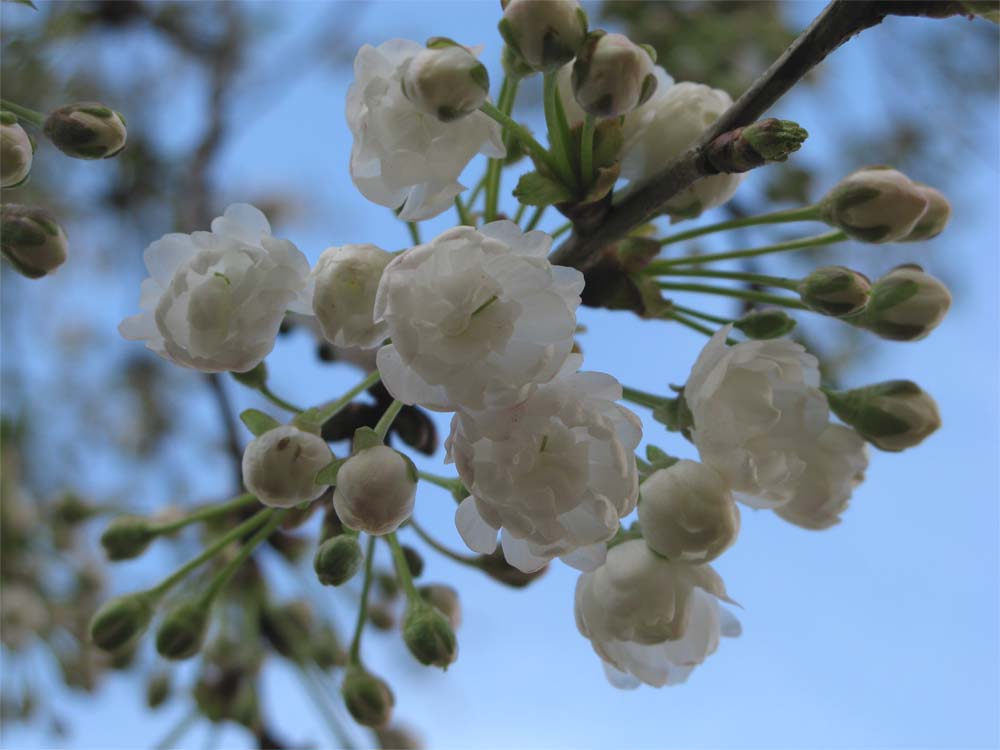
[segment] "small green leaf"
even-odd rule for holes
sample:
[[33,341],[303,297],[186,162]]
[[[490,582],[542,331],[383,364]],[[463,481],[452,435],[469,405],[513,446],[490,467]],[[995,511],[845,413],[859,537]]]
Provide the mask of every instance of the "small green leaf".
[[375,431],[375,430],[369,427],[361,427],[356,430],[354,434],[352,447],[355,454],[364,450],[382,445],[383,441]]
[[348,459],[344,458],[335,460],[319,471],[315,477],[314,483],[318,485],[335,485],[338,473],[340,468]]
[[513,193],[516,198],[522,203],[533,206],[543,206],[570,201],[574,197],[572,191],[560,182],[535,171],[522,175]]
[[269,415],[256,409],[247,409],[240,414],[240,419],[253,434],[258,437],[271,430],[281,426],[279,422]]

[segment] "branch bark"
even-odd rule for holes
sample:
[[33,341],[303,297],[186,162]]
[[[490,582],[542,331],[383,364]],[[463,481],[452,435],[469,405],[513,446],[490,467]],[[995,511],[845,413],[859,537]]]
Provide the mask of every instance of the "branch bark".
[[575,227],[573,233],[549,258],[555,264],[572,266],[586,271],[598,261],[602,250],[658,214],[666,201],[701,177],[713,173],[706,171],[704,148],[717,137],[754,122],[810,71],[831,53],[855,35],[882,22],[889,15],[934,17],[939,18],[967,13],[959,3],[950,1],[886,0],[862,2],[858,0],[834,0],[823,11],[761,76],[703,135],[697,144],[672,162],[659,174],[616,206],[611,207],[597,227],[587,232]]

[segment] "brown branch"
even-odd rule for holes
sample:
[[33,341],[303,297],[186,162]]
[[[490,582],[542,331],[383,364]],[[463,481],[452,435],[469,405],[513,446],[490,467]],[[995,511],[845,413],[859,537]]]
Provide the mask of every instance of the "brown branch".
[[704,153],[705,147],[717,138],[755,121],[812,69],[853,36],[882,22],[888,15],[942,17],[967,13],[958,2],[879,1],[834,0],[767,70],[704,134],[698,144],[668,164],[662,172],[610,210],[596,228],[590,231],[577,230],[550,256],[553,263],[572,266],[586,270],[598,261],[602,249],[626,236],[633,229],[655,217],[670,198],[707,174]]

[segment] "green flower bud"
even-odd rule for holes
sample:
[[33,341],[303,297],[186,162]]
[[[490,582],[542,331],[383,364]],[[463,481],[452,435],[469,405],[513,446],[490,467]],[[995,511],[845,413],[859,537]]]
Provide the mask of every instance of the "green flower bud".
[[551,72],[569,62],[575,57],[586,37],[588,24],[587,17],[577,0],[502,0],[503,16],[498,28],[508,47],[521,63],[528,73],[539,71]]
[[403,622],[403,639],[410,651],[418,661],[425,665],[432,665],[446,669],[457,657],[457,642],[452,628],[444,614],[434,607],[422,602],[410,602]]
[[110,600],[100,607],[91,620],[89,628],[91,641],[98,647],[105,651],[112,652],[126,647],[134,643],[147,630],[154,612],[156,599],[146,591],[117,597]]
[[812,309],[825,315],[840,317],[855,313],[862,309],[868,301],[871,291],[870,281],[862,274],[842,266],[830,266],[815,270],[799,283],[798,292],[802,301]]
[[950,307],[952,299],[947,287],[915,265],[905,265],[894,269],[873,284],[869,302],[858,323],[883,338],[901,341],[913,341],[923,339],[941,323]]
[[347,661],[347,655],[334,628],[324,624],[310,640],[312,659],[321,670],[327,670],[346,665]]
[[167,611],[156,633],[156,648],[159,654],[165,658],[173,660],[182,660],[195,656],[202,648],[210,620],[211,601],[202,596],[195,596],[178,601]]
[[419,588],[418,592],[424,601],[436,608],[445,616],[453,629],[457,629],[461,623],[461,606],[457,591],[450,586],[439,584],[431,584]]
[[76,525],[92,518],[98,512],[93,506],[72,493],[66,493],[54,504],[53,515],[60,521],[70,525]]
[[822,220],[857,240],[872,243],[884,243],[902,240],[912,232],[928,208],[929,201],[916,184],[903,174],[889,167],[873,166],[861,169],[847,176],[826,195],[819,205]]
[[61,151],[71,157],[85,159],[97,159],[113,157],[124,149],[127,136],[125,122],[120,114],[99,103],[91,102],[83,102],[65,106],[51,112],[46,119],[43,128],[46,135]]
[[100,538],[100,542],[110,560],[115,561],[130,559],[137,557],[145,551],[157,535],[146,518],[130,515],[115,518],[105,530]]
[[65,262],[67,255],[67,238],[62,229],[45,209],[8,204],[0,208],[0,247],[3,255],[19,273],[29,278],[38,278],[52,273]]
[[169,673],[165,672],[158,672],[151,677],[147,683],[146,688],[146,700],[147,706],[151,709],[155,709],[163,705],[169,697],[171,692],[171,682]]
[[32,142],[28,134],[18,122],[16,117],[9,112],[3,111],[0,115],[0,187],[5,188],[15,187],[26,180],[32,165],[34,149]]
[[796,326],[796,321],[786,311],[779,309],[753,310],[734,322],[734,327],[744,333],[748,338],[760,340],[777,338],[786,335]]
[[424,560],[418,551],[409,545],[402,545],[401,548],[411,577],[415,579],[420,577],[424,568]]
[[376,602],[369,605],[368,614],[368,620],[377,630],[384,631],[389,631],[395,628],[396,624],[396,617],[392,609],[387,603],[381,602]]
[[322,584],[332,586],[339,586],[351,579],[359,570],[364,560],[361,547],[355,535],[345,534],[328,539],[317,548],[314,558],[313,565],[318,578]]
[[277,652],[288,659],[297,660],[303,656],[304,651],[312,636],[314,621],[312,610],[308,602],[303,600],[297,600],[266,610],[261,615],[261,630]]
[[907,380],[894,380],[844,392],[827,392],[831,410],[842,420],[878,448],[887,451],[901,451],[917,445],[941,426],[941,419],[936,402],[914,382]]
[[385,681],[368,672],[359,665],[352,665],[346,672],[341,689],[345,704],[352,717],[361,725],[376,728],[385,726],[390,720],[394,703],[393,692]]
[[268,377],[268,373],[266,363],[262,361],[252,369],[245,372],[232,372],[230,373],[234,380],[243,385],[253,389],[259,389],[266,385]]
[[617,117],[628,113],[647,101],[656,90],[657,80],[654,74],[654,59],[649,50],[634,43],[622,34],[611,34],[596,30],[588,35],[574,63],[572,74],[572,85],[577,102],[585,112],[598,117]]
[[911,232],[902,241],[908,242],[929,240],[937,236],[946,228],[951,216],[951,207],[949,202],[943,194],[934,188],[919,183],[915,183],[919,192],[928,200],[928,208]]
[[450,122],[464,117],[478,110],[489,94],[489,77],[486,69],[469,50],[448,40],[432,40],[433,46],[423,51],[410,60],[401,80],[404,95],[420,110],[444,122]]

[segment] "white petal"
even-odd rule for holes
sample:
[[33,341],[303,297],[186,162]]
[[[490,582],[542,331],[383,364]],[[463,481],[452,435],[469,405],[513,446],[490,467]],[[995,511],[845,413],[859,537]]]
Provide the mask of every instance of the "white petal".
[[481,517],[476,507],[474,498],[470,496],[463,500],[456,511],[455,521],[457,530],[469,548],[481,554],[489,554],[495,551],[497,544],[497,529],[488,525]]

